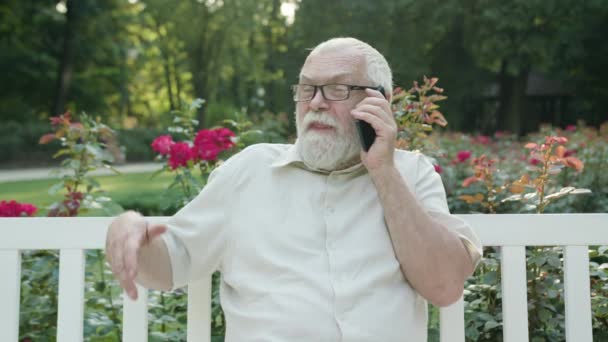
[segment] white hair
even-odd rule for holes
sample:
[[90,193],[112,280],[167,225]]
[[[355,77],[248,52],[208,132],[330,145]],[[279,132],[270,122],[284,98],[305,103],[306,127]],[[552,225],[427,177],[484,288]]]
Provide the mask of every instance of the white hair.
[[310,54],[317,53],[324,49],[346,47],[352,47],[361,52],[366,61],[367,76],[370,82],[382,86],[385,90],[386,95],[390,98],[393,89],[392,72],[387,61],[383,55],[372,46],[358,39],[350,37],[341,37],[339,38],[333,38],[323,42],[318,45],[312,50]]

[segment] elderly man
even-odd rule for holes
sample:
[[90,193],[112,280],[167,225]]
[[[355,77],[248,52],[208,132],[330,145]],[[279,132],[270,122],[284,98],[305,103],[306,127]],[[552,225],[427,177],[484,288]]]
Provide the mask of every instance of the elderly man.
[[[218,270],[222,271],[221,300],[227,322],[226,341],[426,341],[427,301],[438,306],[450,305],[461,297],[465,279],[471,275],[481,255],[481,246],[469,226],[449,213],[441,179],[424,156],[418,153],[395,150],[396,127],[387,98],[392,94],[392,75],[385,58],[368,44],[352,38],[337,38],[324,42],[312,50],[302,67],[298,84],[294,86],[298,139],[294,145],[262,144],[252,146],[231,158],[215,171],[203,191],[164,225],[148,225],[144,218],[133,212],[124,213],[111,224],[107,237],[108,259],[115,275],[130,297],[137,297],[135,281],[147,287],[158,289],[178,288]],[[357,120],[369,123],[375,132],[376,137],[368,151],[362,148],[356,125]]]

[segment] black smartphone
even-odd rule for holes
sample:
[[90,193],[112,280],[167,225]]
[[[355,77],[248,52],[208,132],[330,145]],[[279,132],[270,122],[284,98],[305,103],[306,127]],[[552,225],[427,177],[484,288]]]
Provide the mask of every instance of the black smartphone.
[[[362,120],[355,120],[358,133],[363,150],[367,152],[371,147],[375,140],[376,134],[374,128],[368,123]],[[381,92],[386,99],[386,95],[383,87],[379,85],[376,89]]]

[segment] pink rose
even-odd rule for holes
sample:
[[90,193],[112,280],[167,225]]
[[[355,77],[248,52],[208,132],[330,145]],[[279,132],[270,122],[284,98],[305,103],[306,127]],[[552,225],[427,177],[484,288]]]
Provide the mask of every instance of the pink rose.
[[188,144],[184,142],[178,142],[171,145],[169,153],[169,158],[168,163],[170,167],[174,170],[178,167],[182,166],[186,168],[188,161],[194,159],[194,154],[192,150]]
[[573,125],[571,124],[566,126],[565,131],[570,132],[575,132],[577,128],[576,125]]
[[457,158],[459,163],[461,163],[467,160],[471,157],[472,153],[472,152],[467,150],[465,151],[459,151],[457,154]]
[[162,155],[166,155],[170,153],[170,151],[171,147],[175,144],[170,135],[162,135],[154,139],[154,140],[151,144],[152,149],[158,153]]
[[529,161],[530,164],[536,166],[534,165],[538,165],[541,161],[538,159],[533,157],[533,159],[532,157]]
[[441,174],[443,170],[442,169],[440,165],[439,164],[435,164],[434,167],[435,171],[440,174]]

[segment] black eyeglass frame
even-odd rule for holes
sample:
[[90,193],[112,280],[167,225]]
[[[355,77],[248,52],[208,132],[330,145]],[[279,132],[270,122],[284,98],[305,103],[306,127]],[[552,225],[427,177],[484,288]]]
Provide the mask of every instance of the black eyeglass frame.
[[[333,83],[329,84],[320,85],[300,84],[295,84],[291,86],[293,94],[293,100],[296,102],[304,102],[311,101],[316,95],[319,88],[323,97],[327,101],[343,101],[349,99],[352,90],[358,90],[373,89],[381,92],[384,97],[386,97],[386,94],[384,94],[384,87],[380,86],[369,86],[353,85],[337,83]],[[342,99],[328,99],[325,94],[324,88],[331,85],[337,85],[346,86],[348,90],[346,97]],[[304,100],[300,100],[296,99],[296,90],[298,86],[309,86],[313,87],[313,92],[310,99]]]

